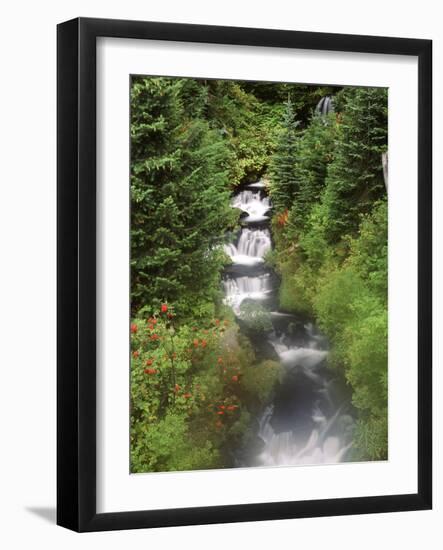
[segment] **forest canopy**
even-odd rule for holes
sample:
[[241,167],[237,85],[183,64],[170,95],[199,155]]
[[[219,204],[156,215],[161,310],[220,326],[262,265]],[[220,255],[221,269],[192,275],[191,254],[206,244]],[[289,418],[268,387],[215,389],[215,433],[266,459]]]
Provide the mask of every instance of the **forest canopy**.
[[[271,221],[274,248],[264,258],[280,279],[278,299],[280,310],[313,319],[330,343],[328,368],[343,378],[351,390],[356,419],[350,458],[357,460],[387,459],[387,197],[381,158],[387,151],[387,89],[377,88],[345,88],[276,83],[136,76],[131,80],[131,157],[130,178],[131,200],[131,472],[217,468],[232,466],[231,448],[255,445],[250,428],[256,415],[268,404],[283,371],[277,359],[262,359],[251,341],[258,319],[268,331],[269,318],[255,316],[248,327],[240,322],[223,300],[222,273],[231,262],[221,246],[240,228],[239,212],[230,205],[231,193],[251,182],[264,181],[273,205]],[[324,113],[315,108],[323,97],[331,98],[332,109]],[[242,310],[252,309],[246,301]]]

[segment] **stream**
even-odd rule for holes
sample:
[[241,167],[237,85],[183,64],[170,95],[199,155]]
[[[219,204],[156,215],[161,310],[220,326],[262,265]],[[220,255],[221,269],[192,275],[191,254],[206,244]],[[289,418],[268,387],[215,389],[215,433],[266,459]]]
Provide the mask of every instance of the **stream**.
[[241,467],[333,463],[346,461],[352,444],[352,434],[354,422],[349,390],[338,374],[327,368],[328,342],[311,320],[278,309],[279,278],[265,262],[265,255],[273,248],[270,224],[270,214],[272,205],[263,180],[238,188],[231,200],[231,206],[242,211],[240,218],[241,228],[224,247],[232,262],[223,273],[224,300],[232,309],[242,330],[242,307],[248,304],[257,307],[270,321],[266,329],[253,335],[248,332],[258,360],[271,359],[280,361],[282,369],[282,375],[270,401],[254,420],[255,444],[247,449],[239,449],[235,454],[235,465]]

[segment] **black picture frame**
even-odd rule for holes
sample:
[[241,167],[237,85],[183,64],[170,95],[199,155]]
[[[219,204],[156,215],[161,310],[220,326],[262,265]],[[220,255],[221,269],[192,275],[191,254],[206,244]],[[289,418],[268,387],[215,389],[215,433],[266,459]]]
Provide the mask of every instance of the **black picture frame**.
[[[79,532],[308,517],[431,509],[432,503],[432,273],[431,201],[432,197],[432,44],[430,40],[334,34],[134,21],[80,18],[58,24],[57,133],[58,226],[57,263],[58,276],[57,309],[58,321],[57,388],[57,524]],[[406,55],[418,57],[418,358],[418,490],[416,494],[234,505],[112,513],[96,513],[96,504],[96,204],[96,41],[97,37],[107,37],[288,48],[350,52]]]

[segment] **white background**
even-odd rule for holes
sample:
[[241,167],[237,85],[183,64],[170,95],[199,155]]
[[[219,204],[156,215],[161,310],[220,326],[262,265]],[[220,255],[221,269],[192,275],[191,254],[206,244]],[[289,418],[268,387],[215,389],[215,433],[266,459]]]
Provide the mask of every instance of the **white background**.
[[[87,16],[184,22],[429,38],[434,39],[434,98],[443,97],[443,34],[438,1],[388,2],[379,0],[358,4],[354,1],[282,2],[234,1],[214,2],[169,0],[155,3],[128,0],[40,2],[15,2],[2,10],[2,84],[0,90],[0,124],[2,139],[0,223],[2,262],[0,299],[2,326],[0,404],[2,447],[0,458],[0,540],[6,548],[40,547],[49,548],[94,548],[99,544],[111,549],[124,546],[239,549],[246,545],[261,549],[277,545],[332,549],[417,548],[439,548],[441,544],[442,502],[441,476],[435,468],[435,507],[433,511],[370,516],[297,520],[217,526],[175,528],[146,531],[77,535],[54,526],[55,484],[55,23],[80,15]],[[435,213],[443,207],[441,185],[443,163],[437,152],[443,149],[441,103],[434,101]],[[443,411],[437,399],[441,391],[442,376],[435,372],[435,464],[442,464],[441,441],[441,422]],[[435,343],[435,371],[441,361],[440,351],[442,299],[440,290],[436,287],[435,292]],[[435,281],[442,278],[440,237],[442,224],[436,220]]]
[[[297,51],[280,49],[168,43],[136,40],[101,39],[98,44],[97,78],[98,82],[98,204],[99,295],[98,304],[98,438],[100,442],[97,466],[99,475],[97,506],[99,512],[280,501],[417,493],[416,433],[417,279],[417,197],[417,59],[404,56],[389,56]],[[389,88],[389,301],[389,461],[353,464],[217,470],[198,472],[178,472],[129,475],[128,452],[125,442],[129,441],[129,396],[128,360],[129,230],[129,200],[127,175],[129,162],[129,74],[189,75],[221,78],[280,79],[336,84],[385,86]]]

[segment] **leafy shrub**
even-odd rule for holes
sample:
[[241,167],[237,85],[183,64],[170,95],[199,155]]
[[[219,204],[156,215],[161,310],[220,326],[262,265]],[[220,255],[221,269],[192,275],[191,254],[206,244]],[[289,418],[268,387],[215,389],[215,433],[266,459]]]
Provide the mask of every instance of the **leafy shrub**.
[[245,300],[241,305],[239,317],[246,325],[250,330],[261,332],[272,330],[272,325],[269,312],[257,302]]
[[276,249],[272,258],[282,278],[279,297],[282,309],[313,315],[331,343],[330,364],[342,371],[353,392],[352,401],[359,413],[355,434],[354,454],[361,459],[379,459],[387,456],[387,233],[388,211],[381,164],[381,154],[387,147],[387,91],[382,89],[345,89],[337,96],[336,107],[339,112],[326,118],[313,116],[309,125],[297,139],[285,163],[294,170],[294,192],[287,203],[288,215],[274,214],[273,224]]
[[[250,414],[247,407],[252,403],[263,398],[273,384],[272,368],[255,367],[256,360],[248,340],[239,333],[238,326],[227,319],[214,319],[205,323],[184,324],[176,319],[172,305],[163,304],[160,310],[150,315],[134,318],[131,323],[131,472],[139,472],[214,468],[230,465],[224,449],[246,437],[245,432],[249,430]],[[250,371],[254,372],[252,384]]]
[[275,387],[276,382],[278,381],[281,375],[281,367],[279,363],[271,360],[266,360],[256,366],[251,368],[246,371],[242,381],[245,391],[249,393],[253,399],[258,399],[261,405],[267,403]]

